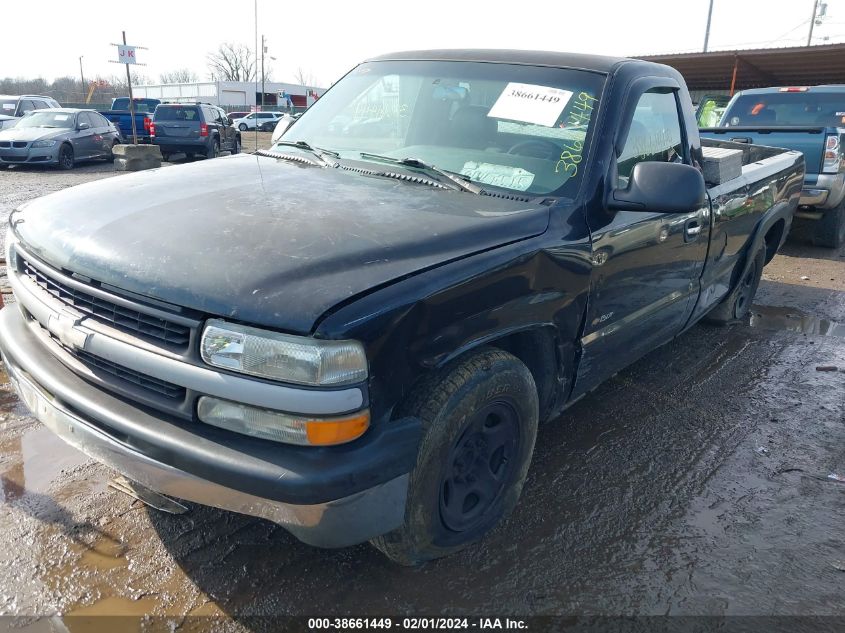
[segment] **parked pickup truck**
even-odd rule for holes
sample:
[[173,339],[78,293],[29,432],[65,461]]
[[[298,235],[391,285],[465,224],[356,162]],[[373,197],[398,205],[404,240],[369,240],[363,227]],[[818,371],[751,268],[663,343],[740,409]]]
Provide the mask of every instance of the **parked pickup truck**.
[[748,90],[737,93],[728,105],[717,128],[702,128],[701,136],[747,143],[757,143],[796,150],[804,154],[806,167],[805,182],[796,216],[799,220],[813,222],[812,232],[814,244],[837,249],[845,243],[845,85],[825,86],[768,88]]
[[713,147],[742,149],[741,175],[708,189],[701,173],[702,147],[684,79],[672,68],[636,60],[556,53],[472,50],[399,53],[373,59],[357,66],[293,123],[271,150],[106,179],[49,195],[14,210],[7,235],[8,276],[18,302],[0,311],[0,351],[20,396],[41,421],[69,443],[158,493],[271,519],[313,546],[338,547],[370,540],[390,558],[406,565],[443,556],[480,538],[517,505],[541,421],[556,419],[564,409],[613,374],[706,318],[728,323],[746,315],[765,266],[785,240],[804,182],[803,155],[794,151],[710,141]]
[[[136,133],[139,143],[151,143],[150,126],[155,108],[161,103],[159,99],[141,98],[134,98],[133,103]],[[133,115],[130,109],[130,99],[126,97],[113,98],[110,111],[100,111],[101,114],[116,125],[124,141],[131,142],[132,138],[132,119]]]

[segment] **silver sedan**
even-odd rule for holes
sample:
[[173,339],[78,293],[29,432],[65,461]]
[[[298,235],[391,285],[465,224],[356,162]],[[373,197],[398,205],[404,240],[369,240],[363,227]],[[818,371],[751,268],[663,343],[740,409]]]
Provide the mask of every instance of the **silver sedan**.
[[93,110],[62,108],[58,109],[42,109],[30,112],[19,120],[14,126],[0,131],[0,164],[10,165],[21,164],[36,164],[56,165],[62,169],[71,169],[77,161],[93,159],[112,159],[112,147],[120,142],[118,132],[112,123]]

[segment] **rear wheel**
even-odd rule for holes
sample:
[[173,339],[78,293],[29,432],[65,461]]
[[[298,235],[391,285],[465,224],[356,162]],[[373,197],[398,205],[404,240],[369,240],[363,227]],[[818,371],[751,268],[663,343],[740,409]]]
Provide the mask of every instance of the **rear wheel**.
[[212,159],[218,157],[220,152],[220,148],[219,141],[214,140],[211,145],[208,149],[206,155],[207,158]]
[[731,293],[707,315],[707,321],[724,324],[743,319],[748,313],[760,282],[763,268],[765,264],[766,250],[763,246],[755,254],[750,267],[744,273],[739,282]]
[[69,144],[64,144],[60,149],[58,159],[58,165],[60,169],[69,170],[73,168],[74,164],[74,154],[73,149]]
[[240,125],[239,123],[238,129],[243,132],[244,130],[245,132],[248,128],[246,124],[242,123]]
[[813,238],[813,243],[817,246],[832,248],[840,248],[845,242],[845,199],[837,207],[825,211],[821,219],[817,221]]
[[519,498],[532,456],[538,425],[538,397],[533,377],[525,365],[509,353],[496,349],[484,348],[458,360],[427,378],[411,395],[407,404],[400,409],[400,414],[419,417],[424,431],[415,467],[410,476],[404,523],[394,531],[372,540],[372,544],[396,563],[411,565],[451,554],[480,539],[514,508]]

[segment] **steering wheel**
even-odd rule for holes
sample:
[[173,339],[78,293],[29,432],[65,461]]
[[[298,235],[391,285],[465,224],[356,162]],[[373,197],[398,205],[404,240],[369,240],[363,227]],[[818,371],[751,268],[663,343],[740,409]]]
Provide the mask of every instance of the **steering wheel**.
[[550,141],[543,139],[536,139],[518,142],[508,149],[507,154],[519,154],[536,158],[553,160],[560,158],[561,149],[558,145]]

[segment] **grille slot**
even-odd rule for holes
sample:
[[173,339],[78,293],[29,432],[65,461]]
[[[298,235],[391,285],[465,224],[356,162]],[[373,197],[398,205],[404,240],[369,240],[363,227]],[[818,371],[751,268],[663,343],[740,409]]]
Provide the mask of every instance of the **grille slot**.
[[90,368],[101,370],[121,379],[171,399],[184,399],[186,392],[186,388],[145,375],[102,358],[93,355],[82,350],[74,350],[70,353]]
[[156,343],[162,343],[178,348],[186,348],[190,339],[191,327],[150,315],[112,302],[77,289],[43,273],[18,253],[18,260],[20,264],[20,272],[44,290],[65,304],[94,319],[109,324],[134,335]]

